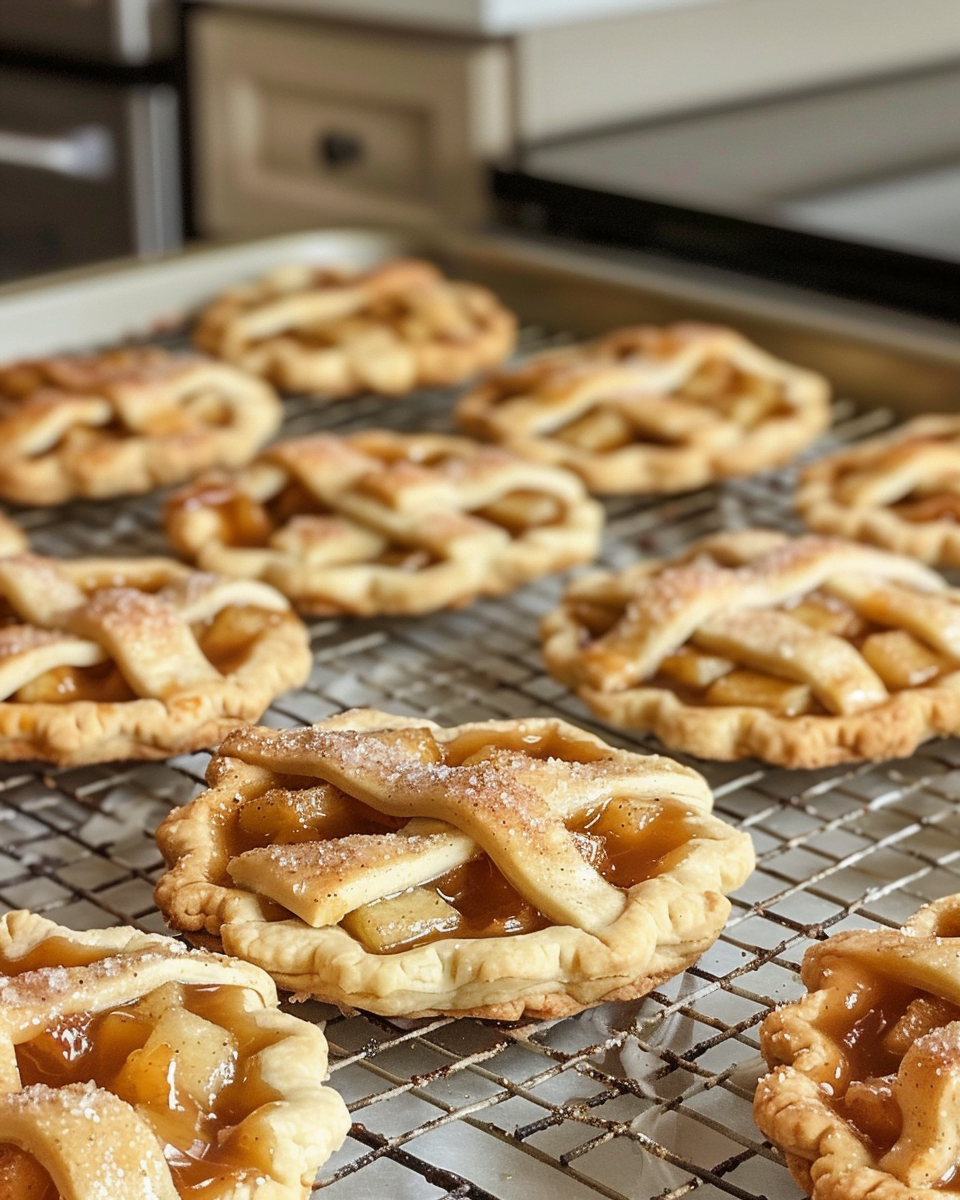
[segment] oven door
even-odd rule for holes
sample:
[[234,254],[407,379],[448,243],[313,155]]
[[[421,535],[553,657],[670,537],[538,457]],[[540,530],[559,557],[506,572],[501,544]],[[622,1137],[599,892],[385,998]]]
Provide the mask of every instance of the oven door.
[[0,278],[10,278],[133,253],[148,254],[176,248],[182,239],[176,92],[167,84],[117,84],[33,71],[5,69],[0,75]]

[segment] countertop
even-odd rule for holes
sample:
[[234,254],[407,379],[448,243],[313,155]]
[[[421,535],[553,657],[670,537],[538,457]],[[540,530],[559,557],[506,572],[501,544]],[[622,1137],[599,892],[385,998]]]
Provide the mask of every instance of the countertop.
[[611,16],[722,3],[726,0],[207,0],[215,4],[266,11],[321,15],[465,34],[496,35],[515,34],[543,26],[582,22]]

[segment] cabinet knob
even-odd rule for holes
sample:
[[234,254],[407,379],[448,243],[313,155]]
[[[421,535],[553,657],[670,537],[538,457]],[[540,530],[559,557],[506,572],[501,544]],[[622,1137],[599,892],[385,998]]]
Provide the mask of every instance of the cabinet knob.
[[320,160],[327,167],[337,169],[362,160],[365,154],[365,148],[362,139],[356,135],[345,131],[330,130],[319,135],[317,141],[317,153]]

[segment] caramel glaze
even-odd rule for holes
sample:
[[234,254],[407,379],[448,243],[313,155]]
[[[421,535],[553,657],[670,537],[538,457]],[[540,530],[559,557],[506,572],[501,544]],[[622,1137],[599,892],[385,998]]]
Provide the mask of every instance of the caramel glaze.
[[[908,1007],[920,1000],[936,1018],[907,1032],[907,1045],[932,1028],[960,1019],[960,1009],[921,990],[851,969],[849,978],[832,981],[827,1000],[816,1023],[838,1050],[831,1075],[819,1082],[826,1087],[834,1108],[856,1131],[878,1158],[887,1153],[898,1139],[902,1129],[902,1118],[892,1086],[905,1050],[889,1046],[889,1036],[901,1020],[909,1022]],[[960,1192],[960,1177],[939,1187],[947,1194]]]
[[213,511],[219,519],[219,535],[225,544],[239,548],[265,547],[275,530],[293,517],[304,514],[319,514],[327,510],[305,486],[297,481],[290,481],[273,497],[264,502],[260,502],[227,481],[215,481],[196,488],[189,496],[186,503],[189,508],[207,508]]
[[891,506],[891,510],[905,520],[915,523],[923,523],[935,521],[944,521],[952,523],[960,523],[960,496],[952,493],[944,493],[917,499],[907,499]]
[[134,700],[136,696],[113,661],[109,660],[103,663],[88,667],[62,666],[45,672],[19,689],[11,698],[15,702],[32,703],[65,703],[88,700],[104,703]]
[[[617,801],[607,801],[568,826],[582,855],[607,881],[624,890],[668,871],[682,856],[695,830],[695,813],[672,800],[654,804],[644,814],[639,824],[627,818]],[[462,918],[455,930],[430,930],[397,946],[395,953],[442,939],[500,937],[533,932],[547,927],[552,923],[515,890],[488,856],[483,855],[423,885],[455,908]]]
[[247,659],[253,646],[268,626],[275,625],[285,617],[284,613],[248,605],[227,605],[207,621],[192,626],[192,631],[203,654],[221,674],[228,675],[240,669]]
[[[697,829],[697,814],[677,800],[659,801],[645,810],[638,824],[626,815],[626,811],[615,801],[610,801],[569,827],[574,834],[582,853],[605,879],[615,886],[625,889],[668,872],[680,861]],[[592,845],[589,850],[584,844],[589,841]]]
[[519,753],[535,759],[559,758],[569,761],[588,763],[598,761],[609,755],[609,749],[586,738],[575,739],[552,728],[543,733],[525,732],[522,726],[513,731],[499,730],[493,735],[486,729],[466,730],[441,748],[431,734],[426,735],[436,747],[436,760],[451,766],[470,765],[501,751]]
[[0,975],[15,976],[31,971],[56,966],[74,967],[85,966],[109,957],[112,952],[97,947],[80,945],[76,942],[61,936],[54,936],[45,939],[25,955],[13,959],[0,953]]
[[184,1008],[230,1031],[237,1041],[220,1088],[209,1105],[202,1106],[177,1083],[176,1050],[162,1045],[157,1052],[165,1061],[146,1066],[137,1080],[123,1070],[131,1054],[142,1049],[156,1021],[142,1011],[144,1000],[122,1005],[98,1013],[73,1016],[56,1021],[31,1040],[15,1047],[22,1085],[41,1083],[53,1087],[89,1080],[134,1105],[158,1135],[180,1196],[201,1200],[215,1181],[253,1179],[259,1173],[238,1163],[231,1148],[230,1130],[256,1108],[280,1097],[262,1082],[250,1060],[270,1043],[271,1034],[258,1028],[244,1006],[244,989],[232,986],[192,986],[182,987]]
[[14,1146],[0,1143],[0,1200],[61,1200],[60,1194],[49,1174],[37,1161],[34,1157]]

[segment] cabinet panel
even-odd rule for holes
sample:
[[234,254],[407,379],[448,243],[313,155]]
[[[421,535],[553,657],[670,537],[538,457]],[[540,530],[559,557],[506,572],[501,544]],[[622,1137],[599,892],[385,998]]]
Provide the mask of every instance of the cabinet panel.
[[201,10],[192,19],[199,222],[207,234],[242,234],[296,227],[328,220],[415,222],[443,218],[463,222],[480,220],[486,208],[485,162],[511,145],[509,48],[506,44],[349,30],[320,23]]

